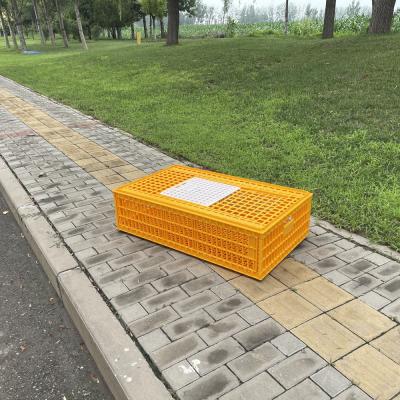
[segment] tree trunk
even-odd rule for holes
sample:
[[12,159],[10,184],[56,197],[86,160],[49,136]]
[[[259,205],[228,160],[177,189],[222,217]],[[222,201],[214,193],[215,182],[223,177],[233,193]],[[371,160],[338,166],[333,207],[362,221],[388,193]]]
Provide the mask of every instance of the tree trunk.
[[52,46],[55,46],[56,44],[54,32],[53,28],[52,21],[50,21],[49,16],[47,11],[47,7],[45,1],[46,0],[43,0],[42,3],[44,14],[45,19],[49,36],[51,41]]
[[68,39],[67,34],[65,28],[63,16],[60,8],[58,0],[55,0],[56,9],[59,21],[60,32],[61,32],[63,40],[64,47],[67,48],[69,47]]
[[396,0],[372,0],[372,14],[369,27],[369,33],[375,34],[384,33],[389,33],[391,29],[392,22],[394,13],[394,8]]
[[35,14],[37,30],[38,30],[40,37],[42,46],[43,45],[45,45],[45,38],[41,24],[38,7],[37,4],[36,0],[32,0],[32,2],[34,13]]
[[122,40],[122,28],[119,26],[118,25],[116,29],[117,31],[117,38],[118,40]]
[[17,5],[16,0],[11,0],[11,7],[13,16],[16,26],[19,39],[21,48],[23,51],[28,49],[27,48],[27,47],[23,30],[23,27],[19,10]]
[[75,0],[74,2],[74,6],[78,28],[81,44],[84,50],[88,50],[88,48],[84,34],[82,26],[81,18],[80,16],[78,0]]
[[156,38],[156,31],[155,27],[156,17],[154,15],[150,16],[150,17],[152,21],[153,27],[153,34],[155,40]]
[[143,23],[144,35],[145,38],[148,38],[148,33],[146,20],[146,16],[144,14],[142,18]]
[[288,33],[288,22],[289,9],[288,11],[289,5],[289,0],[285,0],[285,15],[284,28],[284,32],[286,36]]
[[153,38],[153,28],[152,30],[153,25],[152,24],[152,19],[150,14],[149,16],[149,34],[150,38]]
[[336,0],[326,0],[325,12],[324,19],[324,24],[323,29],[322,38],[326,39],[329,38],[333,38],[334,32],[335,14],[336,4]]
[[167,41],[167,45],[173,45],[178,44],[179,40],[179,0],[168,0],[168,24]]
[[7,33],[5,22],[3,16],[3,12],[1,8],[0,9],[0,25],[4,35],[5,42],[6,48],[10,48],[10,45],[8,37],[8,31]]
[[134,40],[135,38],[135,34],[134,23],[131,23],[130,27],[131,31],[131,40]]
[[166,37],[164,24],[163,17],[161,17],[160,19],[159,17],[160,28],[161,34],[161,38],[165,38]]
[[12,21],[8,10],[6,6],[5,10],[7,21],[10,33],[12,38],[14,49],[18,50],[18,45],[15,33],[15,27],[13,21]]

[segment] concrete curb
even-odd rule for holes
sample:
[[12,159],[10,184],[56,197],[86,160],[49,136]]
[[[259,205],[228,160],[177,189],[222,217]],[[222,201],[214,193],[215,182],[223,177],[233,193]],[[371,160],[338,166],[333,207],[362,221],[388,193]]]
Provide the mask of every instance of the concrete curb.
[[172,400],[172,396],[165,386],[154,374],[148,363],[132,339],[126,332],[87,276],[79,267],[77,262],[65,246],[61,239],[41,213],[39,209],[25,191],[22,186],[4,161],[0,157],[0,190],[34,252],[41,263],[50,281],[56,290],[90,352],[110,390],[117,400]]

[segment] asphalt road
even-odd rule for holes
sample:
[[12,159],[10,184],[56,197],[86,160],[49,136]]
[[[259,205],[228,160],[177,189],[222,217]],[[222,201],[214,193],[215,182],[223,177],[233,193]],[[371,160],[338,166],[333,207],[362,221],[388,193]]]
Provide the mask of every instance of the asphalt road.
[[0,400],[75,400],[112,400],[113,398],[103,381],[92,359],[55,292],[26,241],[1,195],[0,196]]

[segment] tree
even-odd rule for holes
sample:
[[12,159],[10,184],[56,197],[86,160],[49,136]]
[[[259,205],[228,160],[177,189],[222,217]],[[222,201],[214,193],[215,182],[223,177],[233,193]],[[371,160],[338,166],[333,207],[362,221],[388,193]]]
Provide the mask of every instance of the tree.
[[9,30],[11,34],[13,45],[14,49],[18,50],[18,44],[16,38],[15,31],[15,27],[14,22],[11,18],[7,5],[5,5],[5,13]]
[[6,48],[10,48],[10,45],[8,37],[8,33],[6,29],[5,21],[3,15],[3,11],[0,3],[0,26],[4,36]]
[[372,0],[372,14],[369,26],[369,33],[376,34],[382,33],[386,33],[390,32],[394,13],[394,9],[396,0]]
[[324,24],[323,29],[322,38],[326,39],[328,38],[332,38],[334,33],[335,9],[336,11],[336,0],[326,0],[325,14],[324,19]]
[[167,44],[168,45],[173,45],[178,44],[179,40],[179,11],[183,11],[190,15],[194,15],[195,11],[196,4],[195,0],[168,0],[167,6],[168,18]]
[[84,50],[88,50],[88,48],[83,30],[82,23],[79,10],[79,0],[74,0],[74,7],[76,18],[76,20],[78,28],[81,44]]
[[39,34],[40,36],[42,46],[43,45],[45,44],[45,38],[42,27],[40,18],[38,6],[36,0],[32,0],[32,4],[36,22],[36,26]]
[[289,1],[287,0],[285,0],[285,10],[284,27],[284,32],[286,36],[288,34],[288,30],[289,14]]
[[69,47],[68,39],[67,34],[65,29],[63,13],[62,12],[59,4],[59,0],[55,0],[55,4],[59,22],[60,32],[62,35],[64,47],[67,48]]
[[27,48],[23,27],[21,16],[21,10],[19,6],[18,5],[16,0],[11,0],[11,10],[13,18],[14,19],[16,28],[20,43],[21,48],[23,51],[28,49]]
[[50,38],[52,46],[54,46],[56,45],[54,32],[53,27],[53,23],[51,19],[50,18],[48,11],[48,7],[46,3],[46,0],[42,0],[42,5],[44,16],[46,22],[48,34]]
[[224,25],[226,16],[227,15],[232,4],[232,0],[223,0],[223,6],[222,10],[223,12],[223,17],[222,22]]

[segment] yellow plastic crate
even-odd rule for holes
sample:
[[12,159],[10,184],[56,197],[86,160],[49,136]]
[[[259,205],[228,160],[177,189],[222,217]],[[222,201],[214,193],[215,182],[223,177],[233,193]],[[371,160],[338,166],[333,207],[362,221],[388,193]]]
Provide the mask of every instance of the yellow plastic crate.
[[[257,279],[262,279],[307,236],[310,219],[312,194],[302,190],[294,189],[183,166],[171,166],[122,186],[114,190],[116,213],[116,222],[118,229],[189,254]],[[238,187],[234,193],[208,206],[170,197],[160,193],[192,178],[197,178]]]

